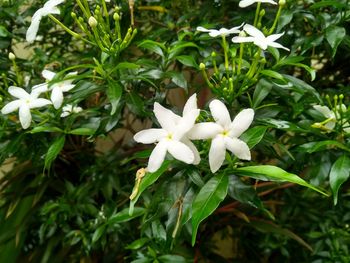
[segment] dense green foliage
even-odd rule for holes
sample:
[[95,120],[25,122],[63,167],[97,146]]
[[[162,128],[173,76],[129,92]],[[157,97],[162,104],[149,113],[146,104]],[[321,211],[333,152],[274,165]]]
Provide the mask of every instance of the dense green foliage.
[[[52,100],[54,87],[65,81],[74,84],[73,88],[64,92],[64,104],[31,109],[32,120],[26,128],[20,112],[0,113],[0,262],[233,262],[350,262],[350,207],[348,190],[350,170],[350,64],[350,2],[346,0],[330,1],[321,0],[281,1],[276,5],[261,3],[239,9],[239,0],[170,0],[106,1],[66,0],[58,6],[60,12],[42,16],[36,41],[26,42],[26,33],[34,13],[45,4],[47,0],[1,0],[0,8],[0,109],[15,100],[11,86],[21,87],[29,93],[35,85],[48,82],[49,91],[43,92],[42,99]],[[199,164],[187,164],[168,154],[159,169],[152,173],[144,171],[154,146],[137,143],[132,137],[142,129],[163,127],[162,122],[152,111],[157,102],[181,116],[186,99],[197,93],[199,113],[196,123],[217,121],[210,102],[217,99],[225,103],[232,119],[243,109],[252,108],[255,113],[253,123],[238,136],[249,148],[251,161],[226,151],[221,168],[213,174],[211,140],[192,140],[202,159]],[[232,36],[214,37],[195,28],[232,28],[243,23],[254,25],[267,36],[285,32],[276,41],[291,51],[273,46],[265,48],[251,42],[233,43]],[[53,78],[47,79],[44,69],[58,73]],[[76,112],[63,108],[67,104],[79,106]],[[2,175],[1,171],[6,163],[13,166]]]

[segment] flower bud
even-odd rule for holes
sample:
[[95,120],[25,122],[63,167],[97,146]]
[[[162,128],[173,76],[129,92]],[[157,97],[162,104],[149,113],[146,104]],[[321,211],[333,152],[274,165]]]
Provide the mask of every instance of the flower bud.
[[211,55],[214,59],[216,56],[216,52],[213,51],[211,54]]
[[76,13],[72,12],[71,13],[71,17],[74,19],[78,18],[77,17]]
[[286,0],[280,0],[279,3],[280,6],[284,6],[286,4]]
[[201,71],[202,70],[205,70],[206,67],[204,63],[200,63],[199,67]]
[[120,20],[120,17],[118,13],[114,13],[113,18],[115,20]]
[[11,61],[14,61],[16,58],[15,54],[11,52],[10,52],[8,56]]
[[260,17],[263,17],[265,14],[266,13],[264,9],[262,9],[259,14]]
[[88,21],[89,25],[92,27],[96,27],[98,23],[96,19],[92,16],[91,16]]
[[342,94],[340,94],[339,97],[340,100],[343,100],[344,99],[344,95]]

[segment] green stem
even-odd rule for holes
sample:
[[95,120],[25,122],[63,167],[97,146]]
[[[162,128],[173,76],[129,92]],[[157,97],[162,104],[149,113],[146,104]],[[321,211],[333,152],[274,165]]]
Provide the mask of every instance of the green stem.
[[257,5],[256,14],[255,12],[254,24],[253,24],[256,28],[258,20],[261,6],[261,2],[258,2]]
[[226,37],[224,36],[222,36],[222,45],[224,50],[225,66],[226,72],[228,73],[229,64],[228,61],[228,52],[227,48],[228,49],[226,41]]
[[205,69],[200,70],[202,71],[202,74],[209,88],[213,89],[214,87],[212,83],[211,84],[209,80],[206,72]]
[[241,69],[243,57],[244,45],[244,43],[240,43],[239,59],[238,63],[237,74],[238,75],[242,74],[241,73]]
[[269,33],[269,35],[273,33],[276,27],[278,21],[281,14],[282,8],[283,8],[280,4],[274,21],[273,24],[268,33]]
[[109,15],[108,10],[106,5],[105,0],[102,0],[102,4],[105,17],[106,17],[107,27],[108,32],[110,32],[110,26]]
[[82,4],[80,0],[76,0],[81,10],[84,14],[87,19],[89,19],[91,15],[89,13],[85,8],[83,4]]

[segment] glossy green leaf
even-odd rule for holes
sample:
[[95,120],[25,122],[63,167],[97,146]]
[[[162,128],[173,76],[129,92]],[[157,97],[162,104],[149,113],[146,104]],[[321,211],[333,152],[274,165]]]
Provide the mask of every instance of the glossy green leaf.
[[178,61],[184,65],[189,66],[187,67],[192,67],[197,69],[198,68],[198,64],[197,63],[193,57],[194,56],[186,55],[180,55],[182,56],[177,56],[176,58]]
[[274,85],[270,82],[264,79],[261,79],[257,84],[253,94],[253,107],[255,108],[260,105],[263,100],[268,96],[273,86]]
[[327,141],[312,142],[306,143],[301,145],[297,147],[297,149],[299,152],[303,152],[312,153],[320,151],[332,149],[336,149],[336,148],[344,150],[350,152],[350,149],[341,143],[337,141],[329,140],[325,140]]
[[146,211],[146,209],[144,208],[138,207],[134,207],[134,210],[132,215],[129,215],[129,208],[126,208],[112,216],[108,219],[107,223],[110,224],[114,224],[126,222],[143,215]]
[[262,70],[260,73],[263,75],[273,78],[281,80],[285,80],[284,79],[283,75],[282,75],[279,73],[275,71],[266,69],[267,70]]
[[278,167],[269,165],[260,165],[258,166],[250,166],[238,168],[236,170],[239,175],[251,177],[259,180],[268,181],[289,182],[297,184],[309,188],[322,194],[328,196],[328,195],[319,189],[312,185],[308,183],[298,176],[294,174],[286,172],[286,171]]
[[150,50],[151,51],[161,56],[162,57],[164,57],[164,50],[166,49],[164,45],[164,44],[155,41],[149,40],[145,40],[138,44],[138,48],[139,47]]
[[240,139],[247,143],[250,149],[252,148],[260,142],[264,136],[267,129],[267,127],[261,126],[257,126],[250,129],[249,129],[240,136]]
[[333,193],[333,197],[334,203],[336,206],[338,199],[338,192],[341,185],[346,181],[347,181],[350,175],[350,159],[346,155],[342,155],[342,156],[338,158],[334,164],[333,163],[330,173],[329,177],[330,175],[329,181],[330,179],[330,185]]
[[63,136],[58,137],[49,148],[47,153],[45,157],[45,165],[44,169],[49,169],[52,163],[57,157],[58,155],[61,151],[64,146],[65,142],[65,135],[61,135]]
[[141,238],[137,240],[136,240],[130,244],[125,247],[128,249],[133,250],[137,250],[143,247],[149,240],[149,238]]
[[95,129],[85,127],[81,127],[81,128],[74,129],[70,131],[69,130],[69,134],[80,135],[86,136],[93,135],[95,133]]
[[92,243],[94,243],[100,239],[103,234],[104,234],[106,229],[106,225],[102,225],[98,227],[95,231],[92,237]]
[[326,38],[328,42],[332,48],[332,57],[334,57],[337,51],[337,48],[344,38],[346,34],[346,32],[345,28],[336,26],[334,25],[330,25],[326,30]]
[[35,127],[29,132],[33,134],[41,132],[61,132],[62,134],[63,130],[57,127],[47,126],[37,126]]
[[109,114],[113,115],[116,111],[123,92],[123,88],[119,83],[115,82],[111,83],[110,82],[107,89],[107,93],[108,99],[109,99],[112,106],[111,113]]
[[346,7],[345,3],[341,3],[340,1],[320,1],[318,2],[313,4],[310,8],[311,9],[315,9],[331,6],[331,7],[342,8]]
[[219,205],[224,199],[226,197],[229,183],[228,176],[224,174],[218,174],[211,178],[201,189],[195,199],[192,205],[192,247],[195,243],[198,229],[200,223],[216,210]]
[[185,258],[181,256],[177,255],[163,255],[158,257],[158,260],[163,263],[185,263],[187,262]]

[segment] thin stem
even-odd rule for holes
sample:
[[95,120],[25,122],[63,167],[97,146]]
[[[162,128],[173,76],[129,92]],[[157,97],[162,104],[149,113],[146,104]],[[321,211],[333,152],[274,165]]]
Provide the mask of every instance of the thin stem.
[[228,71],[229,66],[228,59],[228,52],[227,48],[228,50],[226,39],[226,38],[223,34],[222,39],[222,44],[224,51],[225,63],[225,67],[227,73]]
[[276,27],[278,21],[281,14],[281,11],[283,7],[281,6],[283,5],[279,5],[279,7],[274,21],[273,24],[268,33],[269,33],[269,35],[273,33]]
[[254,24],[253,24],[256,28],[258,20],[261,6],[261,2],[258,2],[257,5],[256,14],[255,12]]
[[89,14],[82,3],[81,2],[80,0],[76,0],[82,12],[83,12],[87,19],[90,19],[88,18],[92,15],[89,15]]
[[238,75],[242,74],[241,73],[241,69],[243,57],[244,47],[244,43],[240,43],[239,59],[238,63],[237,74]]

